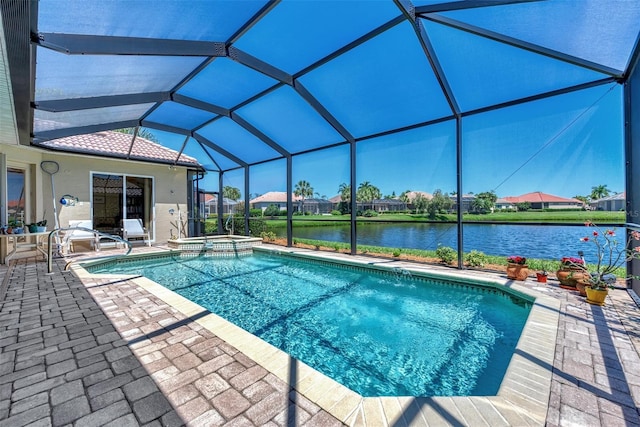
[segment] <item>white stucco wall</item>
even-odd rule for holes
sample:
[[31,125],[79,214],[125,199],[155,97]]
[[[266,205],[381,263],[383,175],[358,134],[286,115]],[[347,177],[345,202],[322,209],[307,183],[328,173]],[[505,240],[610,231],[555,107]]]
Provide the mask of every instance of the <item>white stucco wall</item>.
[[[154,242],[167,242],[172,232],[177,235],[177,225],[178,211],[182,214],[183,221],[187,219],[187,191],[186,168],[178,167],[170,169],[168,166],[142,162],[68,154],[60,154],[27,147],[19,147],[0,145],[0,150],[6,154],[8,166],[26,167],[32,180],[31,191],[32,208],[27,222],[38,221],[46,217],[49,229],[54,228],[54,198],[52,194],[50,175],[41,170],[40,163],[45,160],[52,160],[59,163],[59,171],[54,175],[56,207],[61,227],[67,227],[69,220],[80,219],[91,219],[91,172],[96,172],[151,177],[154,181],[154,194],[155,206],[152,213],[152,238]],[[65,193],[78,198],[78,203],[74,206],[62,206],[58,201]],[[0,222],[5,223],[6,218],[1,218]],[[175,214],[169,213],[172,208]]]

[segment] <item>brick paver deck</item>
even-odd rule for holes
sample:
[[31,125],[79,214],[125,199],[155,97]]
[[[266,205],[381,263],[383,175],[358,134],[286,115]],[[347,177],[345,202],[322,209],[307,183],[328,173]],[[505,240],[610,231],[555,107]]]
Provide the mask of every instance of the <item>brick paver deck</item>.
[[254,426],[271,425],[336,426],[342,424],[298,393],[288,385],[196,323],[129,282],[84,284],[71,273],[60,271],[61,262],[55,263],[54,275],[46,275],[46,263],[30,258],[15,261],[10,270],[4,270],[8,287],[5,298],[0,304],[0,427],[15,427],[31,425],[124,426],[148,425],[153,426]]
[[[198,315],[188,317],[131,281],[94,280],[84,283],[72,273],[61,271],[62,261],[54,262],[55,274],[46,275],[46,263],[34,258],[13,260],[9,268],[0,265],[0,403],[0,426],[135,426],[139,425],[246,426],[322,426],[343,425],[340,421],[299,393],[291,386],[196,322]],[[560,289],[552,283],[544,286],[528,280],[525,285],[560,299],[561,309],[546,426],[640,426],[640,360],[638,353],[640,338],[640,311],[624,289],[612,291],[605,307],[591,306],[573,292]],[[422,424],[419,417],[404,414],[395,425]],[[514,425],[503,419],[491,420],[490,425]],[[355,424],[366,424],[366,420],[355,418]],[[461,425],[450,418],[446,425]]]

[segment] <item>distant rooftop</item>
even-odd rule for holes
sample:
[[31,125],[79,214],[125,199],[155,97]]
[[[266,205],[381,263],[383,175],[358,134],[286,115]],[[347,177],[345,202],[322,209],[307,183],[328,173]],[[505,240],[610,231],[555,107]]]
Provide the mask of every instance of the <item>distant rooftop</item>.
[[534,203],[577,203],[582,204],[583,202],[581,200],[573,198],[566,198],[545,193],[541,192],[532,192],[517,196],[512,196],[504,197],[503,199],[511,203],[521,203],[525,202]]
[[592,201],[592,203],[617,200],[625,200],[626,198],[626,192],[620,192],[618,193],[612,194],[608,196]]

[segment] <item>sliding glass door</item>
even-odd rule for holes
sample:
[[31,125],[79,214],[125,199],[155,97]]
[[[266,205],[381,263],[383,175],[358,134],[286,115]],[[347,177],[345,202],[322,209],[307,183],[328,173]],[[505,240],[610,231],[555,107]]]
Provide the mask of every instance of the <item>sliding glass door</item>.
[[121,220],[126,219],[141,219],[145,228],[150,231],[153,237],[153,178],[136,176],[101,173],[92,173],[92,199],[93,221],[94,228],[99,231],[121,235]]

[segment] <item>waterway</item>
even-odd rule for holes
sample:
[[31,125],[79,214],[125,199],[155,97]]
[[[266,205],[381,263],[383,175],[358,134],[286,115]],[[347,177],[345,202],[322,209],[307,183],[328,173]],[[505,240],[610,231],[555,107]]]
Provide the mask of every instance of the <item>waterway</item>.
[[[469,224],[463,226],[463,251],[477,250],[489,255],[521,255],[529,258],[558,259],[564,256],[578,256],[578,251],[583,251],[587,262],[596,262],[595,245],[591,242],[584,242],[579,239],[593,234],[593,228],[584,226],[556,225]],[[457,248],[457,224],[409,223],[366,223],[358,225],[357,232],[358,244],[388,247],[434,250],[440,245]],[[304,227],[294,227],[294,237],[339,242],[350,242],[350,230],[348,225],[338,226]],[[615,232],[624,240],[624,228],[618,228]]]

